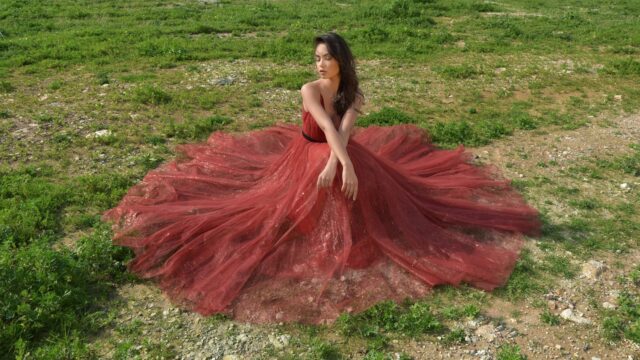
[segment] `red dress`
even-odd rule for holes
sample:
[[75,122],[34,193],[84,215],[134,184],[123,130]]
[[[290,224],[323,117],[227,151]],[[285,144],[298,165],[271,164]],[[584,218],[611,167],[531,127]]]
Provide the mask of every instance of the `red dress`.
[[346,147],[360,184],[357,201],[347,200],[341,191],[341,171],[340,164],[332,187],[318,190],[316,182],[330,155],[330,150],[323,133],[309,112],[303,112],[302,127],[285,124],[240,134],[213,132],[206,143],[181,145],[178,149],[183,156],[148,173],[142,181],[131,189],[118,206],[105,213],[105,218],[114,221],[114,243],[132,248],[136,254],[128,269],[143,277],[155,279],[173,301],[202,314],[225,313],[240,321],[325,323],[334,321],[341,312],[359,312],[385,299],[399,300],[422,297],[434,285],[467,283],[482,289],[490,290],[505,283],[513,269],[523,242],[523,234],[536,235],[540,226],[537,211],[529,206],[491,166],[480,167],[470,163],[471,156],[461,146],[454,150],[439,150],[431,143],[424,130],[412,125],[357,128]]

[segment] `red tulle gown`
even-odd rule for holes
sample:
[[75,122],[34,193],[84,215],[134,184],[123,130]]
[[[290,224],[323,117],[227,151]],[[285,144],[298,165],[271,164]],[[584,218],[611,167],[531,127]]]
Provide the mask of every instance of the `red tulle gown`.
[[341,190],[341,169],[339,164],[333,187],[318,190],[316,182],[329,157],[330,149],[323,134],[309,112],[303,112],[302,127],[284,124],[241,134],[213,132],[206,143],[182,145],[178,149],[183,156],[148,173],[142,181],[131,189],[118,206],[108,211],[104,218],[114,221],[115,243],[132,248],[136,255],[128,269],[143,277],[155,279],[174,302],[203,314],[224,313],[240,321],[259,323],[276,322],[332,323],[341,312],[359,312],[383,300],[417,299],[435,285],[467,283],[482,289],[490,290],[505,283],[514,267],[525,234],[533,235],[539,233],[538,213],[525,202],[493,168],[472,165],[462,146],[455,150],[437,150],[422,129],[412,125],[357,128],[346,147],[358,178],[359,190],[356,202],[346,199]]

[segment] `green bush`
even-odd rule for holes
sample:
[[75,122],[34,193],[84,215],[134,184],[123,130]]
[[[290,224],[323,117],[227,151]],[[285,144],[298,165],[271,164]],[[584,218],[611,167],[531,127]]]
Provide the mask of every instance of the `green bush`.
[[66,187],[56,184],[40,176],[42,169],[25,168],[21,170],[0,172],[0,241],[8,241],[14,244],[25,244],[38,237],[55,235],[60,232],[60,212],[69,202],[69,192]]
[[0,294],[0,320],[0,351],[4,354],[9,354],[42,342],[51,343],[51,339],[64,336],[75,330],[83,334],[93,333],[103,325],[100,320],[104,315],[99,306],[100,302],[105,301],[116,282],[124,279],[124,264],[130,256],[129,251],[111,245],[111,235],[107,225],[102,225],[91,235],[80,240],[75,251],[63,247],[57,251],[51,248],[49,239],[37,239],[26,245],[19,247],[8,241],[3,242],[0,248],[0,280],[3,290]]

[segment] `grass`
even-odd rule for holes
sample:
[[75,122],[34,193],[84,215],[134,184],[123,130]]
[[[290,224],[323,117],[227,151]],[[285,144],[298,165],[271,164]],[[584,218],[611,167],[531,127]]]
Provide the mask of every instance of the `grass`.
[[622,291],[618,297],[618,307],[613,310],[604,310],[601,329],[604,337],[611,341],[618,341],[624,338],[628,339],[640,345],[640,298],[638,297],[637,284],[636,280],[638,272],[640,268],[636,266],[622,281],[629,282],[631,287]]
[[[127,280],[123,265],[132,254],[110,245],[108,228],[100,220],[100,213],[116,204],[126,190],[149,170],[174,156],[173,147],[182,142],[204,141],[212,131],[244,131],[282,122],[300,121],[299,87],[314,78],[311,42],[314,35],[333,28],[346,37],[356,56],[361,85],[368,101],[358,126],[413,124],[428,130],[434,141],[444,147],[487,145],[516,133],[578,129],[597,117],[636,112],[640,109],[640,93],[636,85],[640,76],[640,26],[636,18],[640,3],[629,0],[604,3],[593,0],[568,2],[507,0],[497,3],[471,0],[443,1],[396,0],[392,1],[345,2],[337,12],[333,2],[255,1],[221,1],[216,5],[193,1],[161,7],[154,1],[81,3],[66,0],[39,4],[9,0],[0,4],[0,241],[0,277],[3,284],[0,337],[1,352],[20,359],[28,353],[38,358],[88,358],[95,356],[88,337],[109,326],[110,292]],[[625,155],[569,165],[563,170],[557,162],[537,160],[540,170],[558,171],[557,176],[515,180],[513,186],[545,207],[562,206],[569,216],[558,218],[553,211],[543,212],[544,228],[539,244],[541,257],[525,249],[510,279],[495,295],[513,302],[524,301],[553,285],[557,278],[573,279],[577,272],[575,262],[601,250],[624,253],[638,246],[638,196],[615,199],[596,194],[576,184],[583,177],[598,185],[613,179],[634,179],[640,175],[640,145],[636,144]],[[317,335],[308,337],[312,359],[342,358],[348,343],[363,342],[368,360],[391,357],[390,336],[440,338],[445,345],[460,343],[465,337],[452,323],[480,315],[487,298],[481,291],[443,287],[421,302],[399,305],[383,303],[358,316],[344,316],[331,331],[345,334],[347,345]],[[637,299],[631,291],[618,310],[605,314],[603,325],[606,338],[638,340]],[[134,333],[122,333],[125,341],[115,348],[119,358],[153,354],[154,344],[133,347]],[[524,359],[518,346],[502,345],[497,359]],[[110,136],[93,138],[86,136],[103,129],[111,130]],[[157,348],[158,356],[175,354],[171,348]],[[557,320],[549,313],[540,320],[551,325]],[[530,156],[521,151],[520,160]]]

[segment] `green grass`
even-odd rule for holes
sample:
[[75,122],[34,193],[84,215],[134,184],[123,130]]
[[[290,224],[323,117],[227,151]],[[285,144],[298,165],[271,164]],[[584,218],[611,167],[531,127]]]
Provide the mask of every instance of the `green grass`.
[[[109,295],[116,285],[126,281],[123,264],[131,254],[109,244],[110,233],[99,214],[116,204],[129,187],[148,171],[174,156],[175,144],[205,140],[213,130],[252,130],[278,122],[300,121],[299,86],[313,78],[312,36],[335,28],[352,46],[367,104],[358,126],[414,124],[427,130],[438,145],[445,147],[486,145],[520,131],[531,132],[579,129],[595,117],[637,112],[640,108],[639,22],[640,2],[629,0],[603,3],[595,0],[565,2],[509,0],[498,3],[473,0],[405,0],[356,2],[222,1],[217,6],[193,0],[160,7],[155,1],[117,2],[27,2],[10,0],[0,3],[0,140],[0,276],[3,284],[0,337],[1,351],[10,357],[79,358],[95,356],[87,338],[109,325]],[[557,176],[514,180],[513,186],[528,196],[577,211],[564,219],[543,215],[544,225],[540,248],[547,252],[539,258],[524,250],[508,283],[494,293],[516,303],[541,292],[557,278],[574,278],[577,271],[571,257],[557,254],[568,249],[575,257],[587,257],[595,251],[616,251],[623,254],[638,245],[638,196],[614,200],[594,194],[576,184],[578,178],[598,183],[640,174],[640,145],[636,144],[623,156],[567,165]],[[486,299],[484,292],[444,287],[420,303],[397,305],[382,303],[360,315],[345,315],[333,329],[353,341],[364,341],[367,359],[390,358],[390,335],[410,337],[441,335],[444,344],[458,344],[464,335],[448,324],[478,316]],[[622,307],[606,316],[603,327],[608,338],[638,339],[637,300],[631,293]],[[310,336],[310,358],[342,359],[343,344]],[[115,350],[115,357],[126,358],[139,355],[129,335]],[[497,359],[523,359],[519,347],[503,345]],[[539,160],[541,170],[559,169],[558,162]],[[93,139],[85,136],[105,128],[113,135]],[[157,347],[159,357],[174,354],[173,349]],[[542,321],[550,324],[556,320],[549,314]],[[518,156],[527,161],[530,155],[522,151]],[[152,355],[153,344],[144,347]],[[234,79],[222,85],[219,79]]]
[[521,354],[520,346],[516,345],[505,344],[500,346],[497,353],[496,358],[498,360],[526,360],[527,356]]
[[554,314],[547,309],[545,309],[540,315],[540,319],[543,323],[554,326],[560,325],[561,321],[559,316]]
[[618,307],[614,310],[603,310],[602,330],[603,336],[610,341],[618,341],[624,338],[628,339],[640,345],[640,298],[638,295],[636,278],[640,268],[636,267],[628,274],[628,278],[622,279],[626,282],[630,279],[632,288],[623,290],[618,297]]
[[[83,176],[63,182],[53,180],[53,170],[44,166],[27,167],[13,171],[0,170],[0,201],[3,205],[0,217],[0,282],[4,285],[0,300],[3,305],[0,314],[4,324],[0,329],[1,351],[5,354],[20,354],[35,348],[37,354],[48,358],[85,356],[89,350],[84,346],[86,336],[95,333],[108,323],[108,314],[99,305],[107,300],[116,284],[129,278],[124,271],[124,264],[131,256],[130,251],[111,245],[111,232],[106,224],[101,224],[89,212],[114,205],[132,181],[117,175]],[[77,240],[73,249],[62,247],[54,250],[51,245],[65,236],[65,228],[92,228],[89,234]],[[75,207],[82,207],[81,219],[65,216],[65,212]]]

